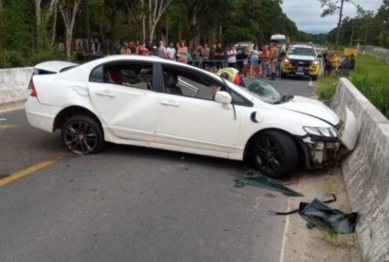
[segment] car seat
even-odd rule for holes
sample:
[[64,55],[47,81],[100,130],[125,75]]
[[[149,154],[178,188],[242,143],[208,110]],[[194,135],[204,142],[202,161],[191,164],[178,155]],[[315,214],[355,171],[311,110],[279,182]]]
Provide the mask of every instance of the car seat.
[[183,95],[183,93],[180,87],[177,86],[178,80],[177,74],[169,73],[168,74],[164,76],[164,85],[167,93],[177,95]]

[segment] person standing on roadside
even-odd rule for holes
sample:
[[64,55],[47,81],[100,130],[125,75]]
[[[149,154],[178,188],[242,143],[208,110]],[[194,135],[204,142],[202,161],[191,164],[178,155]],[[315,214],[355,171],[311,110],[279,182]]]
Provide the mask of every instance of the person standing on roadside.
[[128,48],[128,44],[124,42],[123,42],[120,52],[121,54],[125,54],[129,55],[131,54],[131,50],[132,49]]
[[348,76],[352,76],[351,75],[355,67],[355,63],[356,63],[354,54],[351,54],[350,57],[348,72]]
[[216,60],[215,62],[216,58],[215,56],[216,48],[216,44],[214,43],[211,48],[209,54],[209,68],[211,72],[216,72]]
[[222,44],[220,43],[219,42],[215,51],[215,57],[217,61],[216,62],[216,68],[217,70],[221,68],[222,66],[223,59],[224,55],[224,49],[222,48]]
[[277,72],[277,64],[280,53],[279,48],[278,50],[277,44],[273,42],[271,45],[270,58],[271,69],[272,73],[271,74],[271,78],[268,80],[275,80],[276,78],[275,79]]
[[146,45],[146,47],[149,51],[151,53],[153,49],[152,42],[149,38]]
[[261,64],[262,74],[262,78],[265,78],[267,75],[269,61],[270,57],[270,53],[269,50],[268,45],[265,45],[262,50],[261,54],[260,55]]
[[236,57],[237,53],[235,48],[234,45],[231,44],[229,47],[227,54],[228,52],[228,60],[227,58],[228,63],[228,67],[236,68],[237,67],[236,63],[237,61]]
[[178,61],[182,62],[183,63],[187,64],[189,59],[188,58],[188,49],[186,45],[185,41],[181,41],[180,45],[177,51]]
[[205,43],[202,48],[201,51],[202,64],[202,68],[206,69],[204,70],[209,70],[210,64],[209,66],[209,61],[210,47],[209,49],[206,43]]
[[174,43],[170,43],[169,47],[166,50],[168,54],[168,58],[171,60],[175,60],[176,54],[176,49],[174,47]]
[[168,54],[164,45],[164,42],[162,40],[159,42],[159,46],[158,51],[159,57],[163,58],[168,59]]

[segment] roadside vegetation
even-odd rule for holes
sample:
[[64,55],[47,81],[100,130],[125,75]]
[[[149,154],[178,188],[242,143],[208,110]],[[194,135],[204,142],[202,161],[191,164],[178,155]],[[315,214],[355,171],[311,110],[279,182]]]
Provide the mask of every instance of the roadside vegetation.
[[[351,77],[349,77],[350,81],[372,102],[374,106],[378,109],[389,119],[389,78],[387,77],[389,74],[389,65],[383,61],[372,56],[359,54],[356,58],[356,67]],[[318,81],[318,88],[315,90],[320,99],[327,101],[335,94],[337,85],[339,78],[337,77],[333,77],[321,76]]]
[[[242,41],[250,41],[263,45],[269,43],[271,35],[279,33],[289,36],[291,41],[308,41],[321,42],[325,40],[325,35],[312,35],[298,30],[296,24],[282,11],[281,0],[270,1],[266,0],[216,0],[212,1],[198,0],[82,0],[0,0],[0,68],[7,68],[33,65],[40,62],[50,60],[74,60],[79,53],[90,53],[92,40],[99,43],[103,53],[108,54],[116,50],[118,44],[124,41],[137,41],[144,42],[149,38],[156,46],[161,38],[167,42],[175,42],[185,40],[191,52],[200,44],[218,42],[225,45]],[[81,47],[75,45],[76,40],[90,43]],[[274,20],[278,23],[269,23]]]

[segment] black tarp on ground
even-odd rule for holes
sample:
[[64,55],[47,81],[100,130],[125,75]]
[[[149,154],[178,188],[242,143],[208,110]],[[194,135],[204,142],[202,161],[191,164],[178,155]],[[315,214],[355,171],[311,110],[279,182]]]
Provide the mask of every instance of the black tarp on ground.
[[336,233],[343,234],[350,234],[355,232],[355,229],[359,219],[359,214],[355,212],[348,214],[336,209],[332,209],[319,200],[315,199],[310,203],[300,202],[299,209],[299,214],[303,219],[307,221],[309,226],[317,226],[328,229]]

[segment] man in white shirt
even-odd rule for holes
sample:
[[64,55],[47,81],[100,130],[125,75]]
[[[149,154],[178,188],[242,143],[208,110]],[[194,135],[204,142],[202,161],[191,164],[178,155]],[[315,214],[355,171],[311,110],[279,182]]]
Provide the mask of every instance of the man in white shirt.
[[228,51],[227,50],[228,58],[228,67],[236,68],[236,61],[237,63],[236,57],[237,53],[236,50],[232,44],[231,44]]
[[166,50],[168,54],[168,58],[172,60],[175,60],[176,53],[176,49],[174,48],[174,44],[172,43],[171,42],[169,46]]

